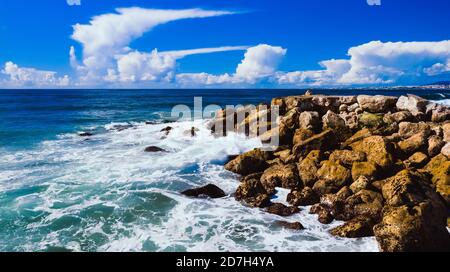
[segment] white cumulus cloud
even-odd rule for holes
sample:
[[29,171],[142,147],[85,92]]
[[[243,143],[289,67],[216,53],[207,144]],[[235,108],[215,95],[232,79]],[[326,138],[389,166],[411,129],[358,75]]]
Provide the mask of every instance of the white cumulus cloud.
[[348,52],[349,59],[329,60],[319,63],[325,69],[312,71],[298,71],[286,73],[279,73],[277,79],[280,84],[307,85],[329,85],[388,84],[408,82],[412,79],[422,79],[428,76],[435,76],[450,72],[450,41],[430,42],[389,42],[373,41],[365,44],[350,48]]
[[248,48],[241,63],[238,65],[234,74],[230,74],[214,75],[206,73],[183,73],[177,75],[177,82],[181,85],[206,85],[229,84],[253,84],[257,82],[271,77],[275,75],[278,67],[283,58],[286,54],[287,50],[281,47],[264,44],[262,44]]
[[30,68],[20,67],[16,64],[12,62],[6,62],[3,68],[0,72],[8,77],[5,81],[4,84],[9,87],[67,87],[70,83],[70,78],[66,75],[62,77],[56,77],[57,72],[40,70],[34,68]]
[[[93,17],[88,24],[76,24],[73,28],[72,38],[83,46],[83,56],[82,65],[84,72],[82,79],[93,82],[97,81],[105,76],[110,76],[112,70],[116,70],[118,65],[117,60],[122,60],[122,66],[130,67],[128,63],[133,59],[145,62],[152,61],[156,62],[160,61],[167,62],[167,56],[159,60],[155,59],[151,60],[152,56],[156,57],[156,54],[146,54],[132,51],[128,46],[135,39],[140,37],[146,32],[161,24],[177,20],[195,18],[204,18],[232,14],[232,12],[197,9],[169,10],[147,9],[134,7],[132,8],[122,8],[116,9],[116,13],[109,13]],[[135,78],[143,77],[147,79],[147,75],[136,75]]]

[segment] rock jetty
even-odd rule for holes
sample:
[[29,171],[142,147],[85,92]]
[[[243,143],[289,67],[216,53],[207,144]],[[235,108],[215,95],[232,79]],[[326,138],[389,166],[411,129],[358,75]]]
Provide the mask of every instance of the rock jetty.
[[[243,176],[234,197],[243,204],[283,216],[288,216],[298,212],[301,206],[311,206],[310,212],[317,215],[321,223],[328,224],[335,220],[343,221],[342,225],[331,230],[332,235],[351,238],[375,236],[381,251],[390,252],[433,251],[450,251],[450,235],[448,230],[450,209],[450,108],[433,103],[414,95],[397,97],[383,96],[336,96],[315,95],[309,94],[273,99],[267,111],[258,107],[247,113],[244,121],[238,122],[236,110],[229,109],[218,112],[210,125],[212,132],[218,134],[217,125],[230,120],[235,131],[259,131],[259,126],[278,127],[256,134],[264,142],[275,133],[281,143],[274,150],[256,149],[235,157],[225,165],[225,169]],[[276,193],[277,186],[292,190],[287,199],[291,207],[271,202],[271,196]],[[270,118],[270,106],[277,106],[280,113],[276,126]],[[260,120],[255,127],[248,127],[252,120]]]

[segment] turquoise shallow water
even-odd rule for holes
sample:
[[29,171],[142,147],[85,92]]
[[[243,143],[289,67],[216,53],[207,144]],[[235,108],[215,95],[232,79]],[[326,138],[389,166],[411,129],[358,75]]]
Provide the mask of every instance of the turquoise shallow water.
[[[341,240],[330,236],[325,231],[334,226],[321,226],[306,210],[291,220],[300,220],[308,229],[302,232],[290,232],[272,225],[277,217],[244,207],[231,197],[218,200],[189,199],[179,195],[179,191],[195,186],[211,183],[216,184],[231,194],[237,185],[235,176],[223,170],[222,165],[228,154],[234,154],[259,146],[258,141],[235,135],[220,139],[212,137],[202,121],[172,123],[174,130],[167,138],[159,131],[166,126],[165,118],[175,104],[193,105],[193,96],[202,96],[205,104],[234,105],[269,101],[272,97],[303,93],[294,90],[74,90],[0,90],[0,203],[0,251],[254,251],[377,251],[374,239]],[[146,146],[157,145],[171,152],[161,155],[142,152]],[[433,100],[450,98],[448,93],[420,93]],[[200,128],[197,138],[186,136],[184,132],[193,126]],[[95,135],[82,138],[76,134],[82,131],[88,131]],[[352,94],[356,91],[330,91],[324,93]],[[379,91],[360,91],[366,93],[376,93]],[[280,190],[280,202],[284,193]]]

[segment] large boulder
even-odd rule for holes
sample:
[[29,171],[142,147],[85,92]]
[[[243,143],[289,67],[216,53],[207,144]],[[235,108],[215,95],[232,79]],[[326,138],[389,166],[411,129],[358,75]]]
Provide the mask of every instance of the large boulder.
[[263,175],[261,177],[261,182],[264,187],[269,194],[275,193],[275,187],[281,187],[289,189],[294,189],[299,187],[300,182],[296,165],[294,164],[285,165],[281,164],[275,164],[264,171]]
[[423,133],[427,137],[431,134],[431,130],[430,126],[426,123],[422,122],[418,123],[405,122],[401,122],[399,125],[399,129],[398,133],[402,138],[406,139],[418,133]]
[[407,168],[419,168],[423,167],[427,163],[429,158],[428,157],[427,155],[421,152],[416,152],[405,161],[404,164],[405,164]]
[[345,204],[342,213],[335,215],[337,219],[348,220],[357,217],[364,217],[373,219],[376,222],[378,222],[382,211],[383,205],[383,196],[379,193],[368,189],[364,189],[357,192],[345,200]]
[[394,123],[392,122],[398,123],[411,121],[413,118],[413,116],[410,111],[400,111],[398,112],[392,113],[388,113],[383,116],[383,121],[386,123]]
[[357,97],[358,102],[362,110],[372,113],[383,113],[387,112],[395,107],[395,105],[397,102],[398,98],[396,97],[385,96],[379,95],[375,96],[361,95]]
[[364,177],[368,179],[369,180],[374,180],[377,178],[378,172],[378,167],[376,163],[374,162],[368,161],[370,162],[355,162],[352,166],[351,174],[354,181],[358,180],[360,177]]
[[420,172],[408,170],[404,170],[386,181],[382,188],[383,197],[387,201],[382,214],[382,221],[374,227],[374,231],[381,250],[389,252],[400,251],[404,252],[413,251],[448,251],[450,247],[450,236],[446,228],[447,220],[447,208],[445,203],[429,184],[428,176]]
[[261,183],[260,180],[262,173],[257,173],[250,175],[243,178],[235,194],[236,200],[245,202],[249,205],[253,207],[263,208],[268,206],[270,203],[270,197],[265,189]]
[[396,104],[398,110],[403,111],[401,110],[406,110],[410,112],[415,116],[422,114],[426,112],[426,108],[429,103],[429,101],[420,97],[413,95],[408,94],[407,96],[401,96]]
[[264,151],[260,149],[255,149],[239,156],[225,165],[225,169],[232,172],[242,175],[248,175],[250,174],[264,171],[267,167],[267,160],[271,160],[270,159],[272,155],[270,152]]
[[355,163],[358,162],[362,162],[366,160],[366,154],[362,152],[349,150],[336,150],[331,153],[331,154],[329,158],[330,161],[339,161],[344,165],[350,167]]
[[370,237],[374,235],[373,230],[375,223],[373,219],[361,216],[362,217],[357,217],[349,221],[342,225],[331,230],[330,233],[335,236],[346,238],[355,238]]
[[310,152],[314,150],[319,150],[324,151],[332,149],[336,146],[336,139],[335,134],[332,130],[328,129],[319,134],[313,136],[306,140],[299,143],[293,147],[293,154],[300,158],[306,156]]
[[388,170],[392,166],[393,162],[393,158],[388,147],[388,144],[382,136],[370,136],[358,142],[356,142],[350,145],[354,151],[364,152],[366,154],[368,162],[373,162],[378,165],[381,169]]
[[379,114],[369,113],[365,112],[367,113],[363,113],[359,118],[359,126],[373,129],[379,128],[385,125],[385,123],[383,119],[384,115],[383,114]]
[[330,129],[336,132],[335,135],[338,140],[339,141],[343,141],[350,137],[351,135],[351,130],[347,126],[345,120],[340,116],[332,111],[328,111],[322,118],[323,125],[323,129],[326,130],[326,129]]
[[296,130],[294,135],[293,138],[293,144],[294,146],[299,144],[308,139],[314,136],[314,132],[308,129],[305,129],[301,128]]
[[301,190],[293,190],[288,194],[287,199],[288,203],[294,206],[308,206],[313,205],[319,202],[319,196],[309,187],[305,187]]
[[305,187],[312,187],[317,180],[317,175],[316,175],[320,165],[319,165],[321,158],[321,151],[319,150],[312,150],[298,165],[298,170],[300,179]]
[[429,137],[428,142],[428,155],[431,157],[433,157],[439,154],[444,146],[445,144],[445,143],[442,138],[442,137],[435,135],[433,135]]
[[448,143],[442,148],[441,153],[445,156],[450,159],[450,142]]
[[435,187],[437,192],[446,200],[448,207],[450,207],[450,161],[447,157],[442,154],[439,154],[430,160],[430,162],[426,165],[424,169],[432,175],[432,179],[431,180]]
[[306,111],[305,111],[300,114],[299,121],[300,128],[305,129],[312,130],[314,131],[320,128],[321,122],[320,116],[318,112]]
[[450,121],[449,123],[445,123],[442,127],[443,131],[443,138],[445,142],[450,142]]
[[435,103],[430,103],[427,107],[426,111],[429,115],[431,111],[431,121],[437,123],[446,121],[450,120],[450,107],[443,105]]
[[328,160],[323,162],[322,167],[318,170],[317,175],[319,181],[314,184],[313,189],[320,195],[331,193],[335,193],[350,182],[351,178],[351,173],[348,169],[341,165],[337,162]]
[[424,149],[425,150],[427,149],[426,146],[428,142],[427,136],[424,132],[420,132],[416,134],[415,134],[408,138],[404,140],[399,142],[398,145],[399,149],[406,155],[410,155],[417,151]]

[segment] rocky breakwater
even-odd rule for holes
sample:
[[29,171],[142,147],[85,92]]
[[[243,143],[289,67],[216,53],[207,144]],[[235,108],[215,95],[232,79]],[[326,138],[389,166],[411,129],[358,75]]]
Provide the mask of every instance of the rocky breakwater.
[[[378,96],[334,96],[314,95],[308,94],[300,96],[274,98],[270,106],[277,106],[281,117],[271,121],[270,108],[262,110],[260,106],[247,112],[243,121],[238,121],[238,111],[246,108],[220,111],[210,125],[213,133],[222,134],[233,129],[251,135],[252,130],[265,143],[272,136],[279,137],[279,145],[270,149],[256,149],[236,157],[225,165],[226,169],[242,176],[235,198],[244,204],[283,216],[289,216],[299,211],[299,206],[311,206],[310,212],[317,215],[321,223],[328,224],[335,220],[344,221],[342,225],[331,230],[332,235],[350,238],[376,236],[381,251],[450,251],[450,235],[447,229],[450,205],[450,108],[430,102],[414,95],[398,97]],[[287,200],[291,207],[271,202],[271,198],[276,192],[277,186],[291,190]],[[233,124],[226,129],[216,130],[226,121]],[[259,133],[261,126],[267,127]]]

